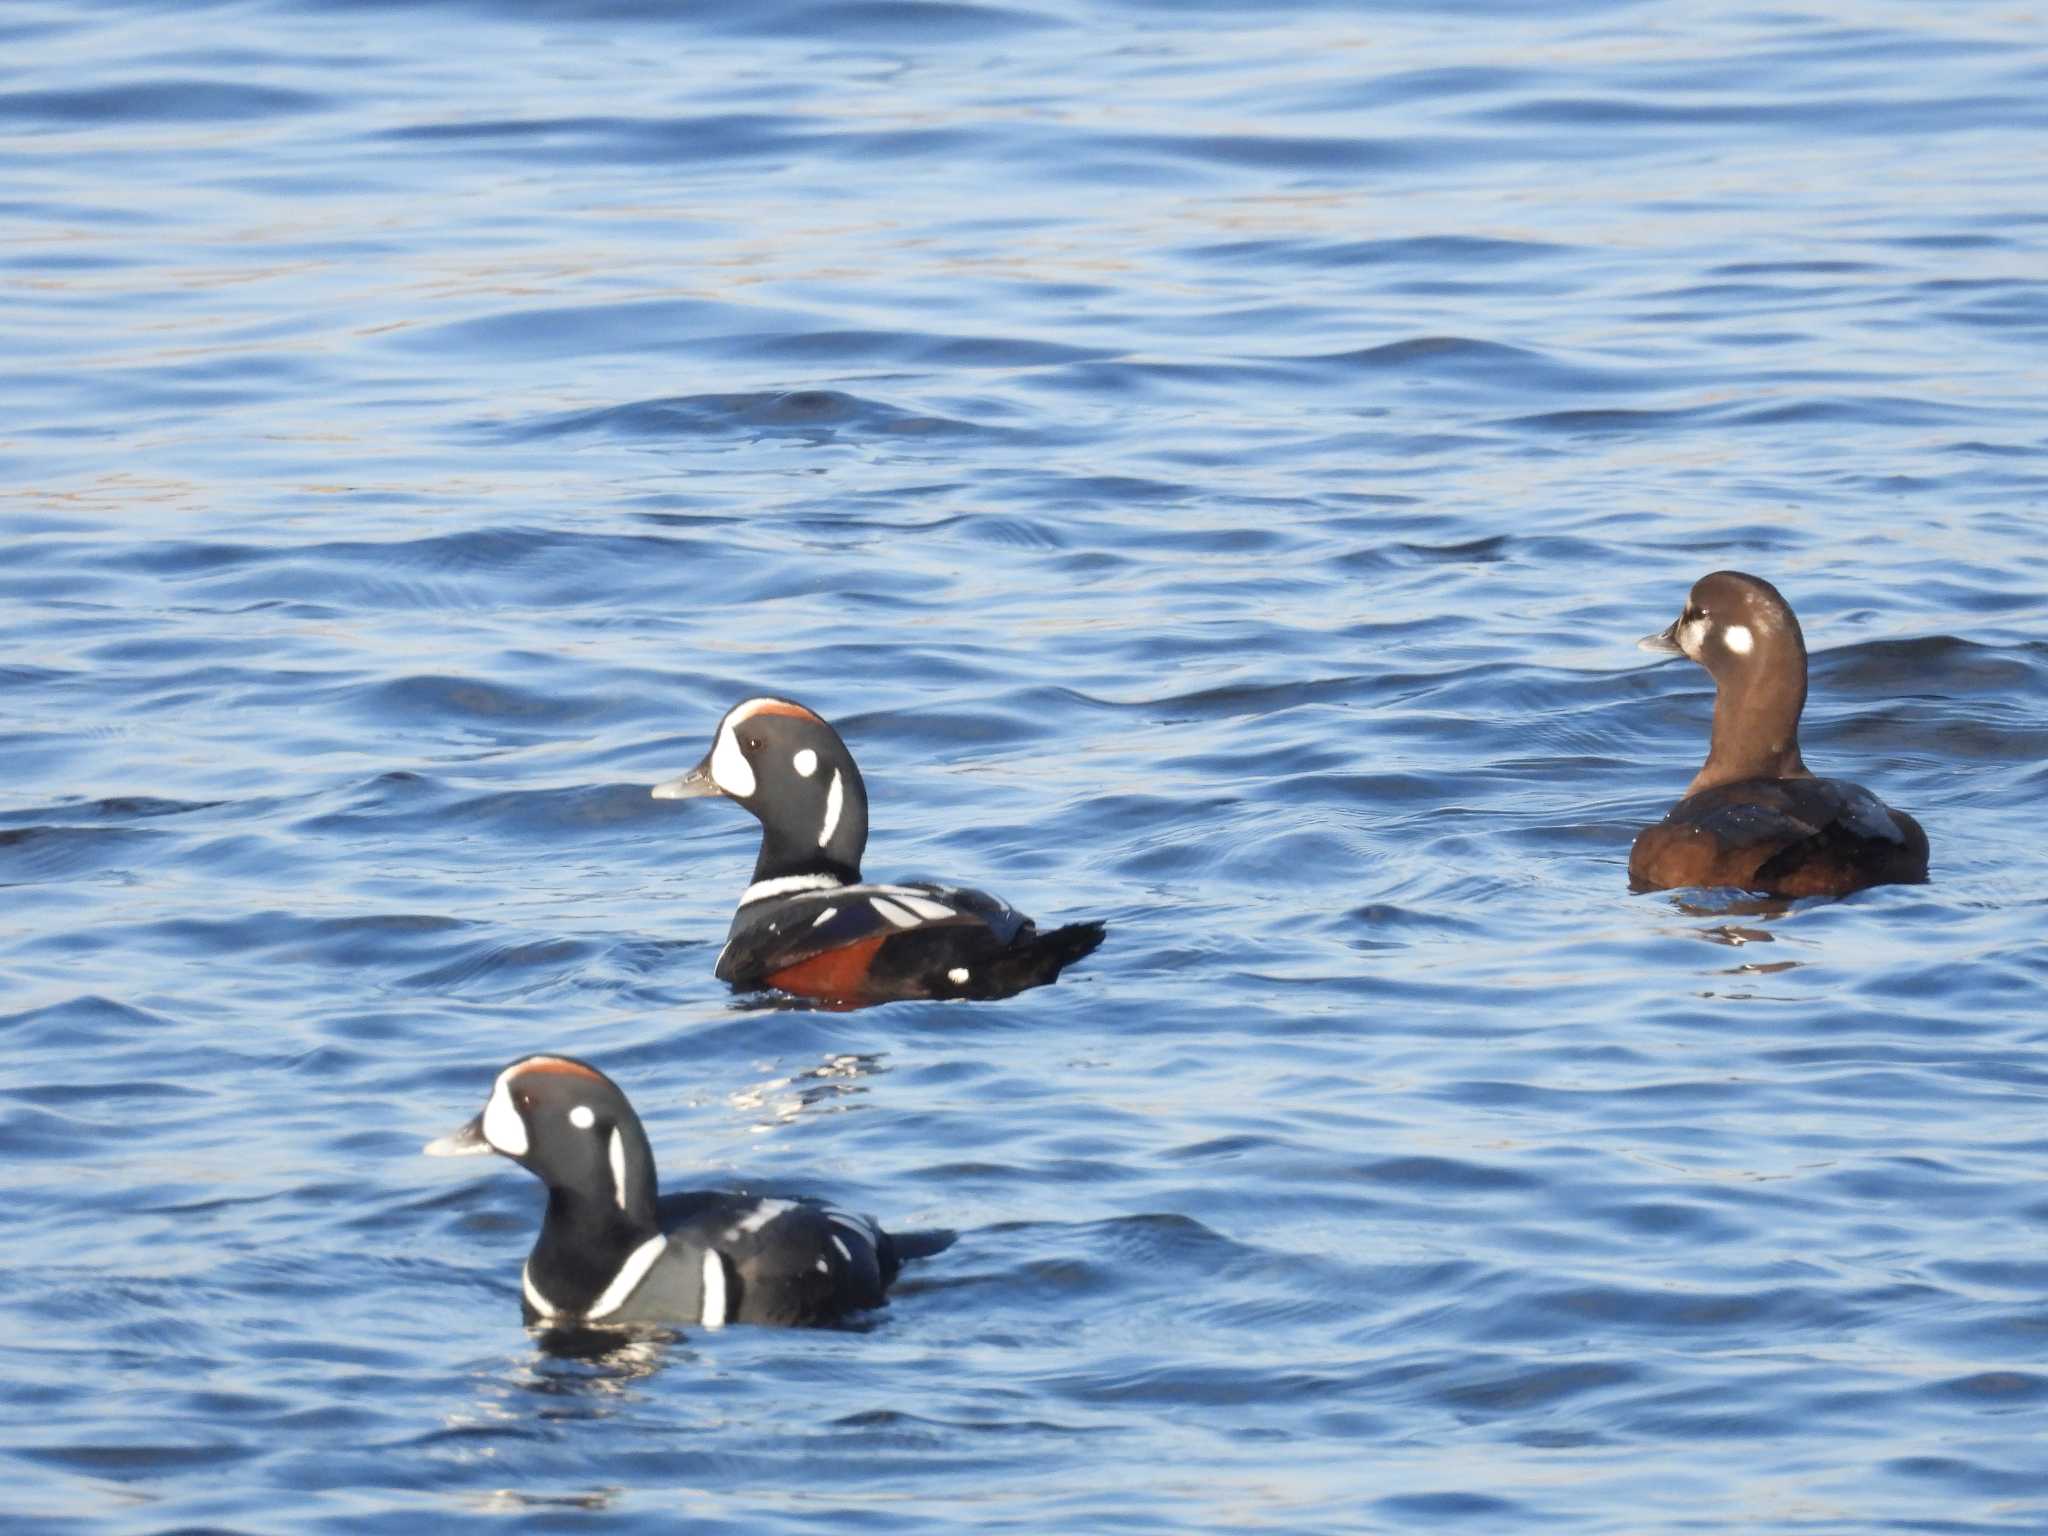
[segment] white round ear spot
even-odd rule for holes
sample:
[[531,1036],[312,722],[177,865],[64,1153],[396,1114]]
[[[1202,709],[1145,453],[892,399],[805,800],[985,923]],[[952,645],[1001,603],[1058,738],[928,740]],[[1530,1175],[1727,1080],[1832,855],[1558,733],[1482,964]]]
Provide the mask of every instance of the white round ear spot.
[[1736,654],[1745,655],[1752,651],[1754,642],[1751,630],[1745,625],[1732,625],[1725,630],[1722,637],[1728,649]]
[[728,724],[721,727],[710,763],[711,777],[720,790],[733,798],[746,799],[753,795],[757,786],[753,769],[740,748],[734,727]]
[[792,764],[799,776],[809,778],[815,773],[818,765],[817,753],[813,749],[803,748],[793,755]]
[[569,1112],[568,1119],[575,1128],[587,1130],[595,1124],[595,1113],[586,1105],[576,1105]]

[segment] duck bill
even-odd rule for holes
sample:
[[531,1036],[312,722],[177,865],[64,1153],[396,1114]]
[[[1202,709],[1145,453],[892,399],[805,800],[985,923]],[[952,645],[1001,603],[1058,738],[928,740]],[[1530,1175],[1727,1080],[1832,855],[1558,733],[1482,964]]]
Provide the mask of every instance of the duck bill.
[[426,1144],[422,1149],[425,1156],[452,1157],[486,1155],[496,1151],[485,1137],[483,1126],[483,1115],[480,1113],[461,1128]]
[[1676,636],[1681,620],[1675,620],[1666,630],[1642,638],[1636,643],[1639,649],[1660,654],[1681,655],[1686,654]]
[[657,784],[651,788],[651,797],[659,799],[687,799],[722,795],[724,791],[716,784],[711,775],[709,756],[680,777]]

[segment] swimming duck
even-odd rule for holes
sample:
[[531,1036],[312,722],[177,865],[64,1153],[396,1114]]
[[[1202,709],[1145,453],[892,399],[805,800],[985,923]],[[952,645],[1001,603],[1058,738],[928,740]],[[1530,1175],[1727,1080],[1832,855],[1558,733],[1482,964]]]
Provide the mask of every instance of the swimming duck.
[[815,712],[786,698],[754,697],[726,713],[703,760],[688,773],[652,788],[662,800],[721,795],[736,801],[760,821],[764,832],[751,883],[741,896],[714,974],[739,989],[770,988],[846,1006],[909,998],[995,999],[1050,982],[1101,943],[1106,929],[1100,921],[1076,922],[1041,933],[1032,921],[987,892],[924,882],[867,883],[859,871],[868,827],[867,797],[859,770],[838,732]]
[[1629,865],[1631,884],[1637,891],[1687,887],[1734,887],[1778,897],[1837,896],[1877,884],[1923,882],[1928,876],[1928,839],[1919,824],[1856,783],[1814,776],[1800,757],[1796,727],[1807,695],[1807,655],[1800,626],[1788,603],[1771,583],[1745,573],[1717,570],[1694,583],[1682,613],[1668,628],[1639,642],[1644,649],[1685,656],[1705,667],[1717,686],[1709,755],[1675,807],[1634,839]]

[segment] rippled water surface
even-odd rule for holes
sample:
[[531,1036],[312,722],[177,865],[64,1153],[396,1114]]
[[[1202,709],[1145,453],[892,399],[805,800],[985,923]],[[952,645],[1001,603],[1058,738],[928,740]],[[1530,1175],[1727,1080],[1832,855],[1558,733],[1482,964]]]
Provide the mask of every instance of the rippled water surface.
[[[1208,5],[787,0],[149,5],[16,0],[0,13],[0,1008],[8,1263],[0,1274],[0,1418],[10,1530],[119,1532],[714,1531],[2015,1531],[2048,1529],[2048,1090],[2041,809],[2048,786],[2048,21],[2031,5]],[[540,1191],[518,1168],[417,1157],[528,1049],[584,1055],[617,1075],[646,1117],[667,1184],[805,1189],[960,1241],[910,1272],[869,1328],[813,1334],[742,1328],[561,1353],[519,1327],[518,1278]],[[869,871],[983,884],[1045,921],[1105,917],[1110,940],[1059,985],[994,1005],[897,1004],[852,1014],[745,1005],[710,975],[756,831],[733,805],[651,801],[735,699],[776,690],[841,724],[873,796]],[[1915,812],[1933,838],[1934,882],[1774,912],[1626,892],[1628,838],[1672,801],[1705,750],[1707,678],[1633,650],[1715,566],[1768,575],[1796,602],[1815,656],[1806,755]]]

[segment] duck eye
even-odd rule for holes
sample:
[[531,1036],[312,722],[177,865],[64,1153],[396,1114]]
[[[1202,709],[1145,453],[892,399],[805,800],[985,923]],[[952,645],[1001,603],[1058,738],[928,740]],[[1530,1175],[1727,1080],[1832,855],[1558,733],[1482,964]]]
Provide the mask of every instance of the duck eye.
[[760,738],[756,736],[750,736],[745,739],[744,745],[748,751],[756,751],[761,747],[762,743]]

